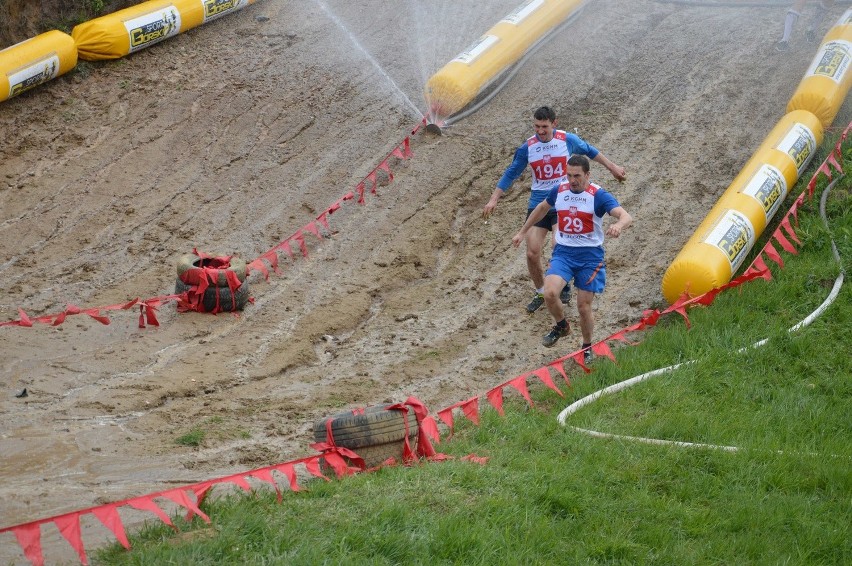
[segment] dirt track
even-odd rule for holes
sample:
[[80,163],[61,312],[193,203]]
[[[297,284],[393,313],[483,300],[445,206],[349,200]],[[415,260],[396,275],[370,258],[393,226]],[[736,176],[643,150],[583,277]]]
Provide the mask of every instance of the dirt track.
[[[415,157],[394,169],[395,179],[362,207],[349,203],[331,218],[332,237],[319,242],[309,236],[310,258],[282,262],[283,274],[251,282],[255,302],[240,317],[176,313],[172,303],[161,310],[159,328],[137,329],[135,311],[114,313],[109,327],[78,315],[58,327],[0,328],[0,455],[0,527],[307,455],[312,422],[341,408],[418,397],[434,410],[467,398],[579,347],[576,333],[549,351],[539,345],[551,322],[544,310],[529,318],[522,309],[532,294],[522,251],[510,248],[527,204],[528,178],[518,183],[486,225],[478,215],[517,145],[530,134],[531,110],[546,103],[560,111],[560,127],[575,130],[628,170],[629,181],[618,186],[600,166],[592,174],[635,216],[635,224],[622,238],[607,242],[609,289],[596,301],[597,339],[631,322],[660,301],[660,277],[687,238],[778,119],[815,51],[797,35],[790,53],[773,52],[784,8],[692,8],[647,1],[598,0],[588,5],[577,21],[539,50],[489,104],[439,137],[417,134],[411,142]],[[76,72],[0,105],[0,281],[0,321],[61,311],[68,302],[88,308],[172,292],[176,259],[193,248],[254,258],[304,225],[356,185],[419,122],[424,80],[519,4],[516,0],[498,0],[472,14],[464,3],[443,2],[440,11],[396,10],[387,1],[304,3],[262,0],[243,11],[113,63],[79,65]],[[209,432],[202,448],[179,447],[174,440],[197,426]],[[0,539],[0,562],[23,560],[11,534]],[[75,559],[69,548],[48,539],[47,558]],[[28,398],[13,396],[26,386]]]

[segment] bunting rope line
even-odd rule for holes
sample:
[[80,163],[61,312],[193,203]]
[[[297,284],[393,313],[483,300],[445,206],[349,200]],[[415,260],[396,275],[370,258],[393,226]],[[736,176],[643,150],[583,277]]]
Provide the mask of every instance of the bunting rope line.
[[[291,259],[295,258],[292,246],[296,245],[303,258],[308,259],[308,249],[305,239],[305,234],[312,234],[319,239],[323,237],[318,224],[330,231],[328,217],[341,208],[346,201],[357,199],[357,204],[365,204],[365,192],[376,195],[381,170],[386,174],[388,183],[392,182],[394,178],[390,163],[392,159],[408,160],[413,154],[410,147],[411,139],[425,123],[425,118],[410,131],[410,133],[385,156],[380,163],[357,184],[354,191],[348,192],[333,203],[310,222],[247,264],[246,269],[247,275],[254,271],[262,273],[265,279],[269,278],[270,269],[280,275],[278,252],[283,250]],[[112,320],[101,311],[128,310],[138,305],[140,312],[138,320],[139,328],[161,325],[155,313],[159,307],[170,302],[177,302],[179,306],[192,304],[186,293],[160,296],[144,299],[137,298],[122,304],[84,308],[69,303],[62,312],[34,317],[29,316],[22,308],[18,307],[19,319],[0,322],[0,327],[16,326],[21,327],[33,327],[35,323],[57,326],[63,323],[68,316],[84,314],[88,315],[102,324],[109,325]]]
[[[673,372],[680,368],[696,363],[696,359],[651,371],[601,389],[576,401],[561,411],[557,417],[559,424],[573,431],[597,438],[622,440],[653,445],[689,448],[710,449],[737,453],[741,448],[732,446],[648,438],[602,432],[565,424],[568,417],[603,397],[620,392],[657,376]],[[811,313],[801,321],[787,330],[788,333],[793,333],[809,325],[826,311],[836,299],[844,282],[845,272],[835,241],[831,239],[832,253],[840,269],[839,273],[830,292],[824,301]],[[845,175],[841,175],[829,183],[821,194],[819,212],[825,227],[829,228],[825,207],[828,194],[833,187]],[[770,340],[765,337],[751,345],[735,350],[737,354],[762,347]]]

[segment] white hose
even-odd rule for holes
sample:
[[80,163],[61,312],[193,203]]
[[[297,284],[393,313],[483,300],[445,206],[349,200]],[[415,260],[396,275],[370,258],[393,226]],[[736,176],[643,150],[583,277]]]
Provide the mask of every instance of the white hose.
[[[695,359],[642,374],[597,391],[574,402],[559,413],[557,420],[561,426],[566,426],[574,431],[598,438],[614,439],[637,442],[648,444],[688,448],[702,448],[734,452],[738,451],[739,447],[645,438],[601,432],[568,425],[566,425],[566,419],[586,406],[606,395],[616,393],[661,374],[672,372],[681,367],[695,363]],[[832,239],[832,253],[840,268],[840,272],[829,294],[819,307],[804,319],[789,329],[788,332],[794,332],[809,325],[817,318],[834,302],[840,291],[844,280],[844,269],[835,243]],[[829,228],[825,210],[825,205],[828,193],[843,176],[840,176],[829,184],[822,193],[820,201],[820,215],[826,228]],[[760,347],[767,343],[769,339],[763,339],[749,346],[740,348],[737,353]]]

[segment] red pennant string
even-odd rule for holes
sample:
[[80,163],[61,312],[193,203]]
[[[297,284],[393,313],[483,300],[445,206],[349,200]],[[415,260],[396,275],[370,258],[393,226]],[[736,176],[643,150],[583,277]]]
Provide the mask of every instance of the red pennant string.
[[[328,223],[327,215],[332,213],[335,209],[330,208],[324,212],[319,215],[316,220],[327,230],[325,231],[330,231],[329,221]],[[340,207],[339,203],[335,203],[334,207],[335,205],[338,209]]]
[[365,183],[362,181],[357,185],[356,190],[358,194],[359,197],[357,201],[358,204],[364,204],[365,202],[365,197],[364,199],[365,191]]
[[486,393],[486,397],[489,402],[492,406],[497,411],[500,416],[504,416],[505,414],[503,408],[503,387],[502,385],[490,390]]
[[783,270],[784,266],[783,261],[780,255],[777,251],[772,244],[770,239],[765,246],[763,251],[767,257],[779,265]]
[[570,380],[567,375],[565,370],[563,360],[556,360],[549,365],[557,370],[561,376],[562,376],[568,387],[572,387]]
[[33,566],[44,566],[44,560],[41,547],[40,536],[40,523],[29,523],[13,529],[12,530],[22,549],[26,558],[32,562]]
[[781,246],[784,250],[795,255],[798,255],[798,251],[787,239],[783,234],[780,228],[773,233],[773,237]]
[[694,299],[693,304],[706,306],[710,306],[721,291],[721,289],[713,289],[699,296]]
[[21,309],[19,307],[19,325],[25,327],[32,327],[33,323],[26,313]]
[[438,411],[438,416],[445,425],[452,431],[454,427],[453,412],[452,414],[453,409],[459,404],[457,404],[448,408]]
[[608,358],[613,362],[617,363],[614,355],[606,341],[602,341],[592,345],[591,349],[594,354],[598,356],[604,356]]
[[617,332],[608,337],[607,340],[618,340],[632,346],[637,346],[640,342],[634,342],[630,340],[626,337],[626,333],[631,332],[631,326],[625,329]]
[[645,326],[655,326],[657,323],[661,314],[658,310],[655,309],[650,311],[645,311],[641,320],[641,323]]
[[88,309],[84,311],[86,315],[87,314],[92,318],[97,321],[104,325],[110,325],[110,319],[106,316],[101,316],[98,308],[91,308],[93,309]]
[[465,416],[475,424],[479,425],[478,402],[478,397],[474,397],[462,403],[460,406]]
[[151,497],[139,497],[127,501],[130,506],[143,511],[148,511],[155,514],[167,525],[176,530],[177,529],[167,514],[155,503]]
[[324,479],[329,482],[329,479],[321,472],[320,462],[321,456],[315,456],[303,462],[308,473],[315,477]]
[[249,475],[267,483],[271,484],[275,490],[278,502],[280,503],[282,500],[282,495],[280,490],[269,469],[259,469],[252,472]]
[[785,216],[780,225],[791,239],[801,246],[802,242],[800,241],[791,225],[789,220],[789,216]]
[[486,465],[488,461],[488,457],[480,457],[473,454],[469,454],[460,458],[461,461],[467,461],[478,464],[482,465]]
[[527,401],[530,406],[534,405],[531,399],[527,388],[526,377],[527,373],[522,375],[518,376],[507,382],[507,384],[517,390]]
[[85,565],[89,564],[84,550],[78,513],[72,513],[58,517],[53,521],[58,528],[60,533],[69,543],[78,554],[81,564]]
[[439,443],[441,439],[435,419],[431,416],[427,416],[420,424],[420,430],[432,441]]
[[560,389],[556,386],[552,380],[547,365],[532,372],[532,375],[536,375],[547,387],[556,392],[559,396],[564,397],[564,396]]
[[388,178],[388,183],[393,182],[394,176],[391,170],[387,158],[381,162],[377,168],[386,171]]
[[401,159],[405,159],[406,157],[403,152],[401,148],[398,146],[392,151],[391,156],[397,157]]
[[301,253],[304,258],[308,259],[308,251],[303,233],[301,231],[297,231],[292,238],[294,240],[299,244],[299,248]]
[[287,254],[290,259],[293,259],[294,255],[290,246],[290,240],[292,239],[292,235],[291,237],[285,240],[278,245],[275,249],[279,249],[283,251]]
[[106,505],[92,509],[92,513],[105,527],[111,531],[121,545],[126,549],[130,549],[130,544],[126,534],[124,526],[117,509],[116,505]]
[[761,274],[760,276],[764,279],[768,281],[772,281],[772,276],[771,272],[765,263],[762,257],[762,254],[759,254],[755,259],[750,270],[747,270],[746,275],[752,269]]
[[252,488],[248,481],[241,475],[234,475],[223,479],[222,482],[232,483],[247,492],[250,492]]
[[418,425],[418,433],[417,454],[421,457],[425,457],[431,459],[440,459],[443,455],[437,453],[432,445],[432,439],[439,443],[440,439],[438,433],[437,426],[433,418],[427,415],[429,412],[427,408],[421,401],[410,395],[403,404],[413,409]]
[[[200,508],[214,484],[210,483],[205,482],[205,483],[191,488],[196,497],[196,501],[195,505]],[[189,510],[185,516],[185,521],[190,521],[196,514],[193,510]]]
[[297,479],[293,465],[289,463],[284,464],[276,467],[274,469],[281,473],[286,477],[291,490],[291,491],[296,492],[301,491],[301,488],[298,484]]
[[570,357],[574,362],[580,366],[585,373],[589,373],[592,371],[585,365],[584,354],[582,350],[577,352],[570,355]]
[[177,489],[171,490],[164,493],[162,495],[188,510],[192,514],[196,515],[203,519],[208,524],[211,522],[209,517],[190,499],[184,489],[179,488]]
[[680,305],[675,308],[671,309],[671,312],[676,312],[682,316],[688,329],[691,328],[691,323],[687,314],[685,306]]
[[322,239],[322,236],[315,222],[312,221],[302,228],[315,235],[317,238]]

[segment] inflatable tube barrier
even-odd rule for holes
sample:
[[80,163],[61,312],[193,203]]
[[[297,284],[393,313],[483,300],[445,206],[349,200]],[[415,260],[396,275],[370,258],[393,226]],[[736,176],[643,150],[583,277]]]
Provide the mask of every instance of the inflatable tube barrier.
[[802,110],[796,110],[785,115],[772,130],[750,160],[720,198],[666,271],[662,280],[662,294],[671,305],[685,292],[692,298],[729,282],[748,254],[774,214],[811,160],[822,140],[823,130],[820,120],[812,113]]
[[87,60],[101,60],[116,59],[140,50],[251,4],[256,0],[152,0],[85,22],[74,27],[71,34],[76,43],[80,58]]
[[67,72],[77,65],[78,55],[74,40],[71,36],[55,29],[9,47],[0,51],[0,102],[11,98],[59,76]]
[[810,111],[820,119],[824,128],[829,127],[846,98],[852,83],[852,71],[849,66],[852,61],[852,8],[850,8],[826,34],[817,53],[787,106],[787,112],[800,109]]
[[447,117],[461,110],[506,69],[519,60],[529,48],[568,17],[574,11],[584,3],[580,0],[528,0],[495,25],[468,48],[448,63],[428,80],[424,94],[429,110],[430,122],[440,123]]

